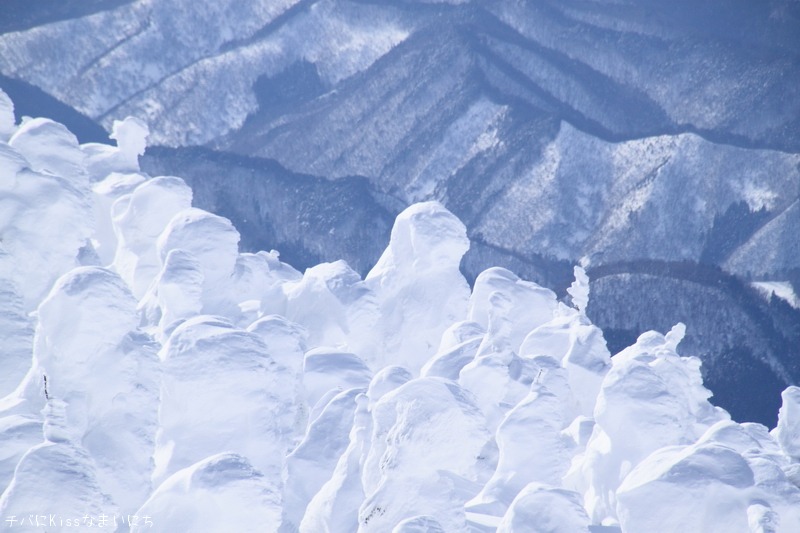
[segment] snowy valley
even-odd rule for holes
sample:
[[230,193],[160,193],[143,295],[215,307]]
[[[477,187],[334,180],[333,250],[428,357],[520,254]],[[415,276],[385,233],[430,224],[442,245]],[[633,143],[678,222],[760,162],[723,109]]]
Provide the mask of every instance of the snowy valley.
[[603,333],[587,315],[595,294],[584,267],[574,266],[574,279],[563,297],[500,266],[482,270],[470,284],[459,269],[471,243],[465,225],[438,201],[416,202],[398,213],[378,259],[364,277],[344,261],[324,262],[300,272],[282,260],[279,251],[239,252],[240,233],[227,218],[193,206],[193,191],[181,177],[144,173],[138,160],[146,151],[147,126],[135,117],[112,123],[112,144],[80,143],[65,126],[42,117],[15,122],[12,101],[0,91],[0,333],[4,339],[0,410],[0,531],[309,532],[471,532],[792,533],[800,530],[800,387],[786,387],[775,427],[733,421],[727,411],[710,403],[697,358],[681,344],[689,323],[644,333],[629,346],[612,355]]

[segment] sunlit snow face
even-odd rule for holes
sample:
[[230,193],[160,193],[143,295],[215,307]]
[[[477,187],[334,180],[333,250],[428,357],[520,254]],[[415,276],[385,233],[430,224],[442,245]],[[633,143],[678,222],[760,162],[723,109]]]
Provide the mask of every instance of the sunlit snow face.
[[0,141],[6,141],[12,134],[15,126],[14,107],[13,103],[6,93],[0,89]]
[[122,121],[114,121],[110,138],[116,140],[119,149],[126,160],[131,160],[135,161],[139,156],[144,154],[146,146],[146,140],[149,134],[149,130],[146,124],[137,118],[129,117]]
[[228,220],[198,209],[193,208],[177,213],[159,238],[158,250],[163,261],[172,249],[183,249],[192,254],[200,263],[206,283],[210,285],[227,278],[233,273],[238,253],[239,234]]
[[9,144],[20,152],[29,162],[33,170],[56,175],[66,179],[74,184],[80,183],[85,180],[84,161],[84,156],[79,147],[76,137],[63,125],[48,119],[37,118],[25,120],[10,139]]
[[117,345],[125,335],[137,327],[136,301],[120,278],[109,270],[95,267],[82,267],[73,270],[61,277],[38,309],[39,325],[39,335],[44,337],[48,349],[39,356],[45,359],[56,356],[75,363],[88,360],[104,348]]
[[33,310],[46,294],[55,279],[75,265],[75,258],[91,233],[91,219],[88,215],[89,205],[81,191],[60,177],[31,170],[23,156],[7,145],[0,143],[0,247],[3,257],[2,276],[10,275],[20,291],[27,311]]
[[398,264],[413,264],[416,269],[457,267],[461,258],[470,246],[464,226],[450,213],[443,210],[421,210],[416,212],[405,213],[399,217],[392,232],[391,242],[392,250]]

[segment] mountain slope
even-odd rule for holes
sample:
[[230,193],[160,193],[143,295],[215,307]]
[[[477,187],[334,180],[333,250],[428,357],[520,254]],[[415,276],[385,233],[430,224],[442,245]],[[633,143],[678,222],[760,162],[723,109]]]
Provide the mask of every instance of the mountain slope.
[[230,218],[242,232],[241,247],[247,251],[278,249],[283,259],[299,267],[310,267],[320,262],[344,259],[357,271],[365,273],[378,258],[383,248],[378,244],[388,238],[394,213],[387,210],[374,196],[365,179],[352,177],[334,181],[290,172],[273,161],[223,154],[200,148],[177,149],[151,148],[141,160],[141,169],[154,176],[182,174],[194,191],[193,205]]
[[[108,128],[114,119],[131,113],[149,122],[152,144],[197,145],[275,160],[292,172],[331,178],[366,176],[375,194],[395,197],[396,209],[415,201],[437,198],[464,221],[474,239],[515,254],[575,260],[588,255],[596,263],[641,259],[714,261],[737,273],[770,277],[800,266],[797,253],[772,251],[770,243],[800,230],[794,216],[782,214],[798,196],[800,137],[800,48],[798,3],[784,0],[758,5],[737,0],[714,0],[699,6],[685,0],[670,9],[654,1],[474,2],[439,3],[324,0],[216,4],[210,11],[199,3],[140,0],[87,14],[75,8],[72,17],[0,36],[0,72],[40,87]],[[761,223],[731,245],[714,221],[744,201],[751,213],[767,210]]]
[[[463,32],[462,53],[483,57],[488,78],[506,86],[511,77],[520,88],[502,87],[503,92],[517,94],[579,127],[619,139],[695,130],[715,140],[791,150],[800,148],[798,89],[800,41],[795,30],[799,15],[795,1],[780,1],[758,6],[738,0],[715,0],[698,7],[688,1],[670,9],[649,0],[639,0],[622,5],[614,2],[467,2],[456,5],[432,5],[422,2],[294,1],[219,4],[211,11],[199,3],[140,0],[88,14],[75,6],[70,18],[2,36],[0,72],[29,81],[104,124],[133,111],[148,118],[156,142],[171,144],[202,143],[239,128],[247,114],[256,110],[252,87],[258,75],[274,76],[299,59],[313,63],[331,90],[348,77],[362,71],[408,37],[435,54],[438,33]],[[169,125],[182,118],[204,118],[204,130],[197,130],[192,120],[187,134]],[[204,102],[225,102],[225,112],[216,118]],[[58,50],[47,46],[52,41],[64,41]],[[426,77],[437,72],[419,72],[417,76]]]

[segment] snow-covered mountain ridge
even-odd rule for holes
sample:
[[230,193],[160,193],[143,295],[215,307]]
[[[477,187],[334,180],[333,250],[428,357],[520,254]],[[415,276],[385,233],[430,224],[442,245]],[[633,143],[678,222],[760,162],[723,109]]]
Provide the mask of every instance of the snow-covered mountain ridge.
[[[760,3],[731,0],[662,3],[649,0],[583,2],[578,0],[517,2],[504,0],[452,2],[320,0],[206,3],[141,0],[133,2],[102,2],[56,17],[0,34],[0,73],[29,82],[109,128],[114,120],[132,113],[149,123],[152,143],[172,146],[203,145],[244,155],[272,158],[292,172],[331,178],[366,176],[376,194],[392,195],[401,204],[437,199],[466,224],[470,238],[530,259],[537,255],[576,261],[589,254],[594,264],[644,259],[701,261],[721,265],[730,273],[784,282],[789,271],[800,268],[798,189],[800,53],[798,2],[788,0]],[[752,230],[733,239],[719,231],[723,218],[746,203]],[[384,245],[376,239],[368,252]]]
[[[625,7],[615,2],[456,2],[301,0],[208,3],[142,0],[100,3],[95,10],[72,6],[73,14],[0,37],[2,73],[27,80],[107,126],[133,109],[151,124],[155,144],[205,143],[239,127],[257,106],[251,89],[256,76],[273,77],[297,60],[312,62],[326,90],[374,65],[401,43],[408,48],[431,50],[431,38],[447,43],[444,54],[457,53],[463,60],[442,67],[457,70],[477,59],[489,83],[534,105],[623,138],[695,130],[772,147],[798,148],[796,90],[796,56],[800,47],[795,29],[798,13],[793,1],[775,1],[768,6],[717,0],[700,7],[684,0],[669,8],[648,0],[629,1]],[[636,104],[639,114],[625,114],[622,100]],[[176,127],[185,118],[186,132]],[[219,103],[210,110],[206,102]]]
[[600,329],[585,314],[590,301],[589,278],[577,266],[568,306],[549,290],[498,267],[483,271],[470,289],[458,266],[469,245],[465,226],[438,202],[415,203],[397,216],[386,249],[364,279],[343,261],[319,264],[301,273],[281,261],[277,252],[239,253],[239,233],[228,220],[192,206],[192,191],[179,177],[143,175],[137,161],[145,149],[146,126],[134,118],[113,124],[117,146],[79,143],[64,126],[42,118],[15,124],[10,100],[0,91],[0,189],[5,215],[0,221],[0,284],[5,294],[0,311],[3,344],[4,396],[0,401],[0,531],[36,531],[40,519],[48,531],[176,531],[545,532],[617,531],[792,532],[800,528],[800,388],[785,389],[777,427],[737,423],[708,401],[697,358],[678,353],[686,328],[680,323],[665,334],[649,332],[612,358]]

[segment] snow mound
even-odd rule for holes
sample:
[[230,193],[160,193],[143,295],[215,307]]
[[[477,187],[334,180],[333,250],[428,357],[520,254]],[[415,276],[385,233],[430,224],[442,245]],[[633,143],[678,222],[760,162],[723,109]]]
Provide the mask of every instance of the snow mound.
[[205,312],[224,314],[232,304],[226,296],[238,257],[238,244],[240,236],[229,220],[196,208],[189,208],[178,212],[169,221],[158,238],[157,245],[158,256],[162,262],[172,249],[182,249],[192,254],[199,263],[203,277],[202,296]]
[[530,394],[511,410],[497,429],[496,440],[499,450],[499,461],[494,474],[481,491],[466,507],[469,512],[503,517],[513,501],[528,484],[536,482],[557,487],[569,468],[575,444],[570,437],[562,432],[568,422],[561,418],[561,409],[558,398],[543,387],[535,387]]
[[459,383],[475,395],[479,405],[489,420],[491,429],[495,429],[507,412],[525,397],[535,377],[535,369],[529,360],[520,358],[517,354],[520,345],[527,332],[539,325],[552,319],[557,308],[555,294],[533,283],[524,281],[505,269],[491,268],[478,275],[470,301],[469,318],[487,329],[472,361],[467,363],[459,372]]
[[136,331],[138,323],[135,300],[121,278],[111,271],[97,267],[79,267],[62,276],[38,309],[39,322],[34,350],[34,365],[27,377],[25,393],[31,407],[50,397],[64,402],[64,413],[73,436],[92,456],[99,481],[123,511],[133,511],[150,492],[151,457],[155,438],[158,404],[158,364],[156,349],[148,339]]
[[265,344],[270,355],[280,364],[291,369],[297,374],[301,373],[307,344],[308,333],[306,328],[279,315],[268,315],[259,319],[248,326],[247,330],[259,336]]
[[578,486],[585,495],[587,508],[595,522],[615,518],[615,492],[630,469],[659,449],[666,446],[693,443],[714,423],[729,416],[724,412],[708,403],[711,393],[703,387],[700,372],[700,361],[693,357],[682,357],[675,353],[677,333],[666,336],[650,331],[638,338],[637,343],[615,356],[610,370],[603,380],[593,415],[596,425],[582,459],[573,465],[573,473],[580,472]]
[[117,247],[118,240],[112,220],[112,204],[121,197],[132,193],[136,187],[148,179],[145,175],[137,173],[124,173],[112,172],[104,179],[92,185],[93,199],[93,213],[95,221],[95,229],[92,239],[93,246],[98,255],[101,265],[109,265],[113,262]]
[[430,516],[417,516],[401,521],[392,531],[392,533],[444,533],[445,531],[437,520]]
[[330,263],[323,263],[306,270],[301,280],[288,284],[285,291],[287,301],[285,314],[292,320],[304,324],[308,329],[310,346],[329,346],[358,351],[369,356],[371,366],[383,366],[377,358],[379,354],[375,342],[375,324],[378,317],[378,305],[374,294],[362,280],[360,276],[343,260]]
[[371,404],[376,403],[385,395],[411,380],[413,376],[407,369],[397,366],[389,366],[384,368],[376,374],[370,383],[367,394]]
[[464,503],[472,497],[486,479],[489,469],[486,448],[491,446],[491,435],[486,428],[483,416],[465,391],[453,382],[434,378],[419,378],[410,381],[382,397],[372,409],[373,427],[370,449],[363,466],[362,480],[366,497],[359,511],[359,531],[390,531],[403,520],[419,515],[434,515],[445,530],[458,530],[465,526]]
[[56,380],[54,393],[61,398],[60,389],[68,383],[80,383],[92,370],[83,366],[99,354],[103,354],[109,346],[117,346],[128,333],[137,327],[136,301],[128,287],[116,273],[99,267],[80,267],[72,270],[57,280],[50,293],[38,308],[39,327],[35,352],[39,363],[53,373],[63,376],[63,380]]
[[201,313],[203,307],[202,302],[202,287],[204,278],[199,261],[190,253],[181,249],[170,250],[163,262],[160,272],[150,285],[147,293],[140,302],[140,307],[143,311],[148,324],[157,327],[155,334],[157,339],[162,342],[166,340],[175,327],[185,320]]
[[506,269],[497,267],[485,270],[476,278],[470,300],[468,319],[479,324],[484,328],[488,328],[492,317],[500,303],[496,300],[502,296],[508,301],[503,303],[508,308],[504,311],[510,323],[506,334],[507,342],[512,349],[517,351],[527,333],[533,329],[551,320],[556,307],[556,296],[553,292],[534,283],[525,281]]
[[438,202],[426,202],[411,206],[399,214],[392,229],[389,245],[375,266],[366,276],[367,285],[376,293],[379,303],[380,320],[379,329],[388,364],[400,364],[417,374],[435,351],[445,329],[454,322],[464,318],[469,298],[469,288],[459,269],[460,260],[470,246],[465,226]]
[[236,328],[224,319],[201,315],[185,321],[174,330],[160,352],[162,362],[161,401],[158,413],[159,431],[156,441],[154,481],[161,481],[172,474],[222,450],[243,454],[279,490],[282,460],[293,438],[295,399],[291,373],[279,365],[268,355],[266,347],[257,335]]
[[531,483],[524,488],[513,501],[507,513],[503,518],[497,529],[497,533],[589,533],[590,520],[582,506],[580,495],[574,492],[537,483]]
[[13,103],[6,93],[0,89],[0,141],[5,142],[11,137],[15,129],[15,124],[14,107]]
[[342,391],[357,388],[366,389],[372,379],[371,371],[359,357],[351,353],[338,352],[323,348],[317,348],[305,353],[303,380],[308,404],[313,407],[330,391]]
[[56,278],[77,265],[79,250],[85,246],[92,233],[91,203],[84,192],[64,177],[32,170],[29,163],[21,153],[10,145],[0,142],[0,197],[3,201],[3,209],[0,215],[0,276],[11,281],[22,296],[24,309],[31,312],[47,293]]
[[79,188],[88,187],[88,181],[84,167],[84,155],[81,150],[76,137],[63,125],[47,118],[25,119],[8,142],[10,146],[17,150],[26,158],[33,171],[60,176]]
[[774,436],[780,444],[785,454],[795,462],[800,463],[800,387],[795,386],[791,386],[782,392],[782,398],[783,402],[779,412],[779,417],[778,424],[774,432]]
[[358,394],[355,399],[356,404],[352,428],[349,435],[349,443],[339,459],[330,477],[311,500],[306,508],[299,530],[310,533],[321,531],[356,531],[358,526],[358,509],[364,498],[363,484],[361,478],[361,467],[367,454],[371,432],[371,419],[368,407],[368,401],[364,394]]
[[173,474],[161,484],[135,514],[139,519],[138,523],[130,528],[131,533],[150,531],[156,532],[197,531],[220,532],[226,531],[249,532],[275,532],[280,518],[280,499],[271,482],[242,456],[231,453],[223,453],[211,456]]
[[2,435],[2,454],[0,458],[0,487],[8,487],[14,478],[15,472],[20,460],[32,447],[42,443],[42,422],[41,417],[34,415],[6,414],[0,418],[0,435]]
[[311,418],[305,437],[300,443],[286,458],[285,477],[283,527],[295,529],[300,525],[307,506],[317,492],[321,490],[334,473],[340,458],[348,447],[350,440],[350,430],[353,425],[358,396],[364,393],[364,389],[354,388],[336,393],[325,405],[319,415]]
[[167,254],[157,247],[157,240],[173,218],[191,206],[192,191],[180,178],[170,177],[161,177],[145,181],[136,187],[131,194],[120,197],[112,206],[113,222],[118,241],[114,263],[114,267],[132,288],[135,295],[140,298],[158,273]]
[[87,159],[86,163],[88,176],[91,181],[100,181],[112,172],[130,173],[140,171],[138,157],[144,153],[149,130],[145,123],[135,117],[129,117],[121,121],[114,119],[110,138],[117,141],[117,146],[113,147],[106,144],[96,143],[88,143],[80,146]]
[[[14,478],[0,498],[0,511],[4,519],[4,529],[11,531],[18,529],[36,530],[40,527],[46,527],[48,531],[62,532],[73,531],[77,528],[88,528],[104,522],[104,527],[111,527],[118,510],[108,496],[102,492],[94,470],[91,457],[82,449],[68,442],[45,442],[32,447],[19,461]],[[51,515],[55,520],[50,522]]]
[[618,513],[623,531],[646,531],[655,533],[662,532],[700,529],[705,532],[747,532],[751,490],[755,483],[754,474],[743,457],[734,450],[718,444],[703,444],[682,448],[669,447],[656,451],[635,468],[618,489]]
[[[265,315],[286,315],[286,297],[283,291],[284,283],[298,279],[301,275],[290,266],[280,261],[278,251],[256,253],[242,253],[238,254],[232,275],[228,282],[226,305],[231,313],[230,317],[241,327],[246,327]],[[309,336],[307,330],[303,336]]]
[[457,380],[462,368],[474,359],[486,333],[486,329],[476,322],[470,321],[461,321],[453,324],[443,332],[438,351],[428,361],[421,370],[421,376],[440,377]]
[[[0,275],[0,336],[3,340],[3,347],[0,353],[0,364],[4,370],[0,375],[0,397],[7,395],[15,389],[29,368],[33,343],[33,327],[24,307],[23,300],[16,287],[12,281]],[[3,251],[0,247],[0,264],[2,264]]]

